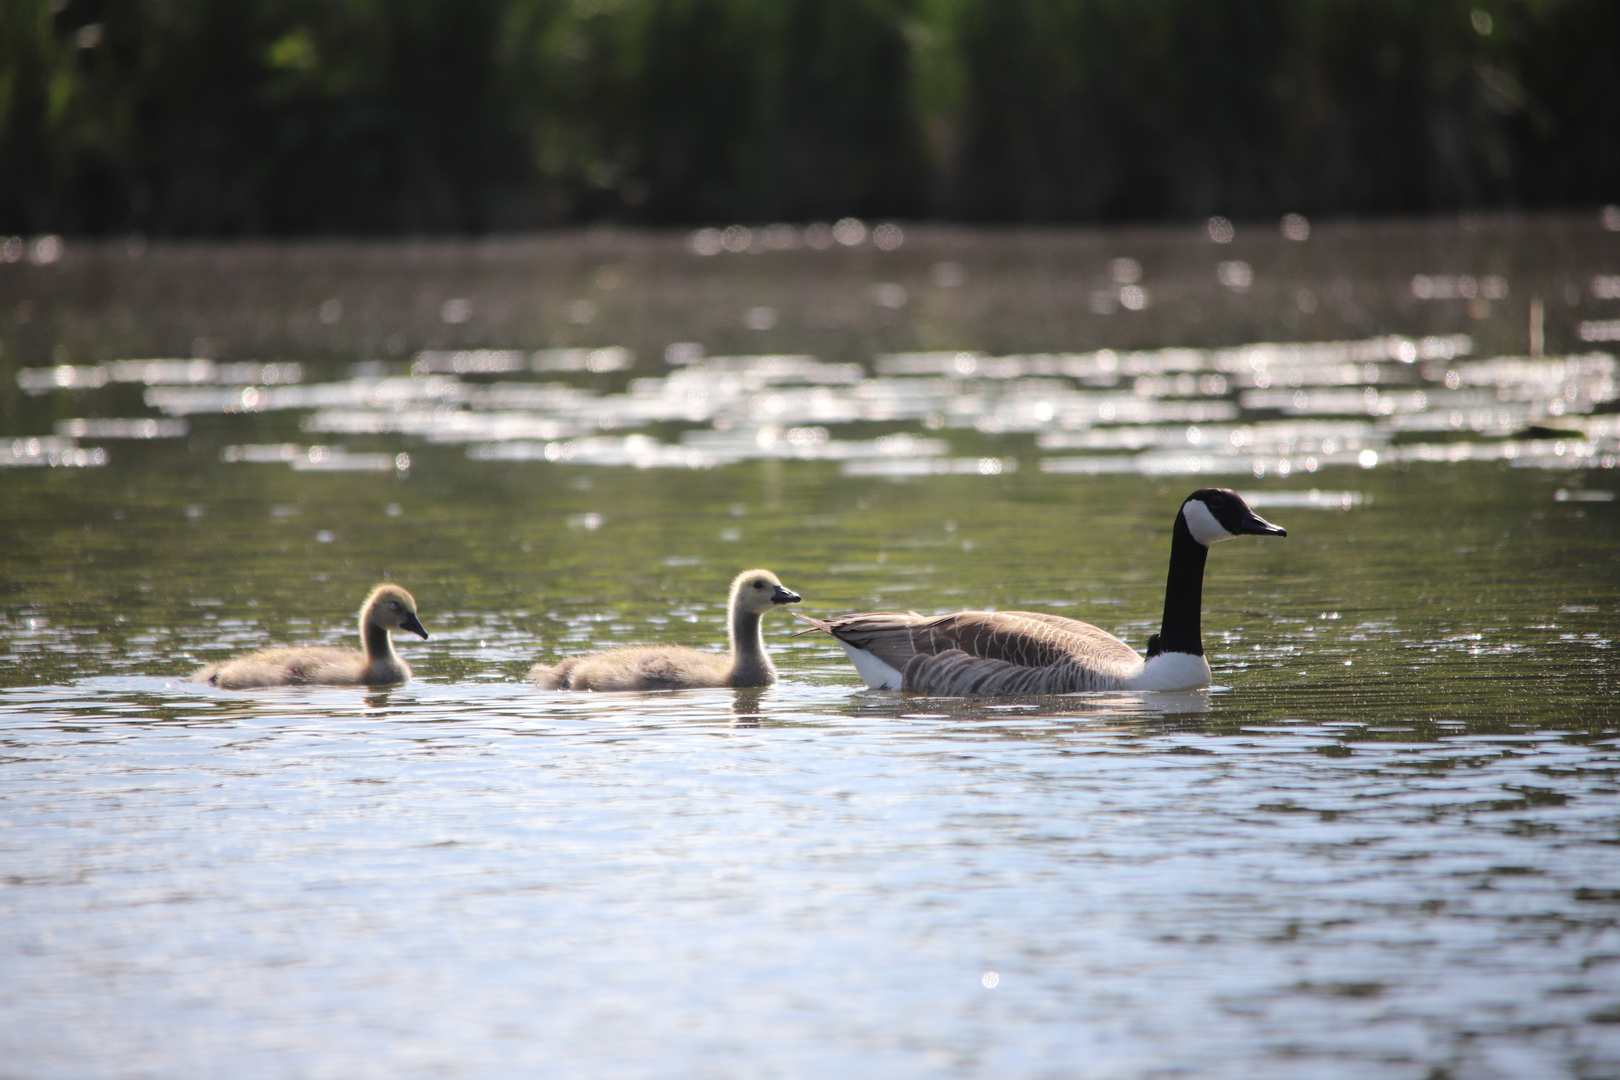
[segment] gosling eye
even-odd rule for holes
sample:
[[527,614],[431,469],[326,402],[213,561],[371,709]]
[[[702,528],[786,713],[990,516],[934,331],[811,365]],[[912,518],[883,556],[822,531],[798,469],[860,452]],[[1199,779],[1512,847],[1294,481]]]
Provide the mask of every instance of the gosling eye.
[[762,580],[756,580],[754,583],[754,588],[759,589],[763,589],[765,586],[765,582]]
[[396,601],[389,601],[389,605],[391,609],[397,613],[401,610],[400,604]]

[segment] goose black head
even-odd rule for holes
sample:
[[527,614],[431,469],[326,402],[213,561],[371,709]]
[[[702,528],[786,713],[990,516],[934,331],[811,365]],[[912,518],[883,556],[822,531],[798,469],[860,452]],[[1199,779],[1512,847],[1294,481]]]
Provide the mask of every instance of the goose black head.
[[1257,515],[1237,493],[1228,489],[1206,488],[1194,492],[1182,503],[1181,514],[1193,539],[1206,547],[1218,542],[1244,535],[1263,535],[1286,536],[1286,530],[1270,523]]

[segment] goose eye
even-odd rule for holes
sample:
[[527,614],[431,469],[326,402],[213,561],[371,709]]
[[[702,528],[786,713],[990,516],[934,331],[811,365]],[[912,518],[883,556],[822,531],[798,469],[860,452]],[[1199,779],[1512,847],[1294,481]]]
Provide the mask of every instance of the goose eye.
[[1218,495],[1214,495],[1208,501],[1208,503],[1211,508],[1219,508],[1223,506],[1225,502],[1224,497]]

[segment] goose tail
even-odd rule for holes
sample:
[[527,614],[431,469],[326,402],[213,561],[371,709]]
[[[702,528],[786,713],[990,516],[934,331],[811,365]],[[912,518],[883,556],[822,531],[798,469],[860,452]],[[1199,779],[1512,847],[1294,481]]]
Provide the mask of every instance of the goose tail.
[[797,637],[816,632],[823,632],[834,635],[833,627],[827,622],[796,611],[791,613],[795,618],[809,625],[808,628],[796,631],[792,636]]

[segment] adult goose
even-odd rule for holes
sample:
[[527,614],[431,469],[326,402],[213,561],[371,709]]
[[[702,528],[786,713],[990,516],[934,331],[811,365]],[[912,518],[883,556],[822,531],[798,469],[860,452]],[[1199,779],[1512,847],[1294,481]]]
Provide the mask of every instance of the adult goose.
[[729,595],[728,618],[731,653],[722,655],[679,646],[629,647],[565,659],[552,667],[541,663],[532,668],[529,676],[540,690],[632,691],[724,687],[763,687],[775,683],[777,673],[765,650],[761,626],[762,615],[776,607],[801,601],[800,596],[784,587],[776,575],[763,569],[745,571],[734,579]]
[[1200,489],[1186,498],[1175,517],[1161,631],[1149,638],[1145,657],[1116,637],[1088,623],[1052,615],[1013,611],[967,611],[935,616],[890,612],[854,614],[828,620],[797,616],[816,629],[831,634],[846,651],[869,688],[899,690],[943,696],[1011,694],[1052,694],[1107,690],[1178,690],[1207,686],[1212,676],[1201,645],[1201,589],[1209,545],[1243,535],[1287,536],[1285,530],[1258,517],[1236,493],[1223,489]]
[[410,593],[394,584],[379,584],[367,596],[358,614],[363,650],[328,646],[286,647],[263,650],[205,666],[191,675],[189,681],[216,685],[226,690],[289,685],[378,685],[408,682],[412,673],[410,667],[396,654],[390,634],[394,630],[406,630],[427,640],[428,634],[418,619],[416,603]]

